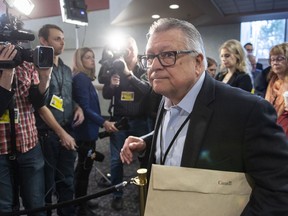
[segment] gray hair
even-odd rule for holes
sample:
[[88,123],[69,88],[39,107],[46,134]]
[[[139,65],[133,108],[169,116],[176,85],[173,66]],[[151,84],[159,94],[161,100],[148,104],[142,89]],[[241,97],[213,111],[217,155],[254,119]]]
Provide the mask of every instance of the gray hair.
[[173,29],[177,29],[182,31],[186,40],[184,42],[187,49],[195,50],[198,54],[202,54],[203,56],[203,63],[205,68],[207,68],[207,63],[204,45],[201,35],[194,25],[186,21],[173,18],[161,18],[153,23],[150,28],[147,34],[147,39],[148,39],[155,33],[167,31]]

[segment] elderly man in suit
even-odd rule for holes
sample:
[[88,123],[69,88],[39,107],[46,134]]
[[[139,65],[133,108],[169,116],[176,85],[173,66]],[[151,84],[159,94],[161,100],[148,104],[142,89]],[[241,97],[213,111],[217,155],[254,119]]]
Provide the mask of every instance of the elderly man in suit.
[[255,215],[288,215],[288,142],[283,131],[276,123],[277,116],[273,107],[262,98],[241,90],[219,82],[207,75],[206,68],[206,58],[202,39],[200,34],[194,26],[188,22],[170,18],[158,20],[150,27],[146,49],[146,55],[142,56],[142,61],[149,69],[148,76],[155,92],[164,96],[158,112],[154,133],[144,139],[129,136],[126,140],[120,154],[123,163],[131,163],[134,151],[149,153],[148,170],[149,172],[153,163],[171,166],[191,167],[216,170],[244,172],[251,176],[255,184],[249,201],[242,214],[246,216]]

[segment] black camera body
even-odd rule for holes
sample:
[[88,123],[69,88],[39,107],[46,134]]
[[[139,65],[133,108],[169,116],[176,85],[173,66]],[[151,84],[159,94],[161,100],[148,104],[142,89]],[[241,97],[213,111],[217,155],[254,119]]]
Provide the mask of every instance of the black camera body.
[[[115,123],[115,127],[119,130],[128,130],[129,128],[128,119],[126,117],[122,117],[120,120]],[[100,132],[98,135],[99,138],[101,139],[107,137],[111,135],[112,134],[106,131],[102,131],[104,132]]]
[[106,46],[103,51],[102,54],[102,58],[99,62],[101,65],[101,67],[99,71],[98,79],[99,83],[104,84],[109,84],[110,82],[110,78],[115,74],[120,73],[124,71],[125,66],[122,60],[119,60],[122,58],[126,56],[127,54],[127,50],[115,50]]
[[0,44],[4,45],[9,43],[14,44],[17,51],[17,53],[13,60],[9,61],[0,61],[0,68],[13,68],[23,63],[23,61],[32,62],[34,63],[36,67],[41,68],[49,68],[53,66],[53,62],[54,50],[52,47],[42,46],[37,46],[34,50],[23,48],[19,43],[24,42],[33,41],[35,38],[34,34],[21,30],[23,23],[15,17],[4,14],[0,18]]

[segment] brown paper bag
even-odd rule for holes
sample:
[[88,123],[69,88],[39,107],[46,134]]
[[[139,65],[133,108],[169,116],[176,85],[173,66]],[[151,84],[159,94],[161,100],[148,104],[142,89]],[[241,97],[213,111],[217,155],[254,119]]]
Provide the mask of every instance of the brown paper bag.
[[170,166],[152,165],[150,180],[144,216],[228,216],[235,216],[240,215],[249,200],[251,192],[251,187],[247,180],[247,176],[243,173],[191,168],[175,167]]

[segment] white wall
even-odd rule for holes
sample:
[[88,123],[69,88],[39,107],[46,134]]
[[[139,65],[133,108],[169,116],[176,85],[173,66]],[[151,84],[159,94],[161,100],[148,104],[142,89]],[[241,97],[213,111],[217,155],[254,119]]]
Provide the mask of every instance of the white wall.
[[[88,26],[85,27],[81,26],[78,28],[72,24],[63,23],[61,16],[52,17],[32,20],[24,20],[24,28],[33,32],[37,39],[38,30],[45,24],[55,24],[63,29],[65,36],[65,50],[61,57],[65,63],[71,67],[72,65],[72,57],[76,47],[76,39],[78,36],[79,47],[87,46],[93,49],[95,53],[97,63],[101,58],[103,46],[107,43],[107,38],[110,34],[112,32],[120,31],[124,33],[129,34],[135,38],[138,44],[139,49],[139,53],[144,53],[146,42],[146,34],[150,24],[125,27],[116,27],[110,25],[110,14],[109,10],[102,10],[100,11],[88,12]],[[219,63],[218,47],[226,40],[234,38],[240,40],[240,24],[230,25],[208,26],[197,28],[202,35],[206,50],[206,55],[215,58]],[[108,115],[107,110],[109,105],[109,101],[103,99],[100,91],[99,95],[100,99],[102,112],[104,115]],[[38,46],[38,39],[32,42],[32,47]],[[99,69],[101,65],[97,64],[97,72]],[[99,87],[98,83],[96,82],[97,87]],[[97,89],[101,91],[101,87]]]
[[228,25],[222,25],[203,27],[198,27],[198,29],[203,38],[204,46],[205,44],[206,56],[208,56],[214,58],[218,63],[219,64],[220,63],[219,54],[219,48],[226,40],[233,39],[240,40],[240,24],[232,24]]

